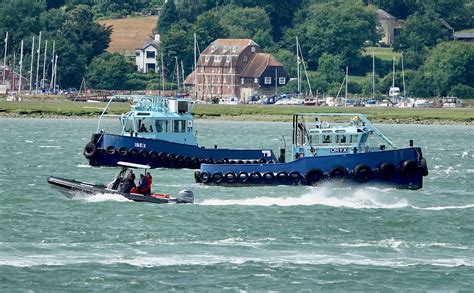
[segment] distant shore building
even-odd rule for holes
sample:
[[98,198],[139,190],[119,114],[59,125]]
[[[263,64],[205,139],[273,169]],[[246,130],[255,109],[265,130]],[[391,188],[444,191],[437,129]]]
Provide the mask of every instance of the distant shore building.
[[247,101],[248,97],[257,94],[264,95],[274,95],[278,87],[286,85],[288,81],[288,74],[278,60],[270,54],[264,53],[260,46],[250,39],[217,39],[206,48],[199,57],[196,66],[197,70],[193,71],[186,79],[184,83],[194,94],[195,76],[196,78],[196,100],[209,100],[236,97],[243,101]]
[[382,9],[378,9],[376,10],[378,20],[384,34],[379,42],[387,45],[392,46],[399,29],[403,27],[403,21],[396,18]]
[[147,73],[151,71],[157,73],[159,69],[157,61],[157,55],[160,42],[160,34],[156,34],[154,39],[152,39],[145,41],[144,46],[141,48],[136,49],[135,58],[137,69],[140,72]]

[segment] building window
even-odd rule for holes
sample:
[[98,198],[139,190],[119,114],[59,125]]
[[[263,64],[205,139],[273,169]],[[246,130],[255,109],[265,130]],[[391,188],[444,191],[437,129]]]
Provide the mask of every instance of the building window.
[[244,56],[243,59],[244,62],[247,62],[248,61],[248,57],[246,56]]
[[236,53],[234,52],[236,52],[238,47],[234,46],[233,48],[232,46],[232,52]]
[[155,71],[155,70],[156,67],[154,63],[148,63],[146,64],[147,70],[147,72],[151,71]]
[[227,80],[225,76],[223,79],[223,82],[224,84],[227,83]]
[[244,78],[241,78],[241,84],[244,84],[245,80]]
[[259,82],[258,78],[254,78],[254,83],[258,84]]
[[286,82],[286,78],[284,77],[279,77],[279,83],[280,85],[284,85]]
[[272,84],[272,78],[270,77],[265,77],[264,83],[267,84]]
[[135,52],[136,56],[140,56],[141,55],[141,51],[136,50],[138,51]]
[[254,53],[255,51],[255,47],[253,45],[251,48],[251,52]]
[[214,61],[215,62],[220,62],[221,60],[221,56],[217,55],[219,56],[215,56]]
[[155,58],[155,52],[153,51],[146,51],[146,58]]
[[207,54],[205,57],[205,62],[209,62],[210,58],[209,54],[208,56]]
[[211,52],[214,52],[216,49],[216,47],[214,46],[211,47]]
[[204,67],[201,67],[201,72],[204,72]]
[[228,64],[231,60],[231,56],[227,56],[226,59],[226,61]]

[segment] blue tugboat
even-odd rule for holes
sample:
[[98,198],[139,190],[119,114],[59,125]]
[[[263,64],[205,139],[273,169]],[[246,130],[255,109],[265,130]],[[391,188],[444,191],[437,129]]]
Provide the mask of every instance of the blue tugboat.
[[[92,136],[91,141],[86,144],[83,154],[89,160],[89,164],[93,166],[116,166],[119,161],[125,161],[137,164],[148,165],[152,168],[198,168],[203,163],[215,163],[226,162],[230,160],[260,162],[275,160],[275,156],[271,150],[241,149],[215,148],[207,148],[198,146],[194,131],[193,118],[191,113],[192,103],[191,99],[175,98],[168,98],[156,96],[115,96],[109,102],[100,116],[97,131]],[[122,131],[118,134],[108,133],[101,129],[102,118],[108,116],[106,112],[114,98],[127,99],[132,100],[132,110],[119,116]]]
[[200,170],[195,172],[195,180],[204,184],[245,185],[314,185],[326,180],[345,180],[360,183],[376,182],[399,188],[414,189],[422,188],[423,182],[423,176],[429,175],[426,162],[419,147],[413,147],[413,141],[410,140],[410,146],[406,148],[398,148],[386,137],[362,114],[329,114],[294,114],[293,119],[292,152],[292,162],[285,162],[284,150],[277,163],[270,161],[263,164],[240,164],[234,161],[224,164],[202,164]]

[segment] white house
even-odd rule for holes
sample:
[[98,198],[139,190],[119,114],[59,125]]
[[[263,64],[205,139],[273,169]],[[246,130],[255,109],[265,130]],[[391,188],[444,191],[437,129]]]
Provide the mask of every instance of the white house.
[[143,48],[136,49],[136,63],[138,71],[145,73],[147,73],[150,71],[154,71],[156,74],[159,70],[157,59],[157,54],[160,41],[160,35],[156,34],[154,39],[145,41]]

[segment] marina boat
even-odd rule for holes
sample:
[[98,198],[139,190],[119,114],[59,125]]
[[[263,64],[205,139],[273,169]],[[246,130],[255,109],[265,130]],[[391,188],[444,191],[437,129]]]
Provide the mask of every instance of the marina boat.
[[90,194],[90,195],[103,193],[108,194],[118,194],[130,200],[140,202],[146,202],[162,204],[165,203],[194,203],[194,196],[191,190],[181,190],[175,198],[171,197],[169,194],[151,193],[146,195],[137,192],[133,189],[127,192],[124,188],[125,177],[128,169],[144,169],[145,174],[150,167],[146,165],[141,165],[125,162],[118,162],[117,165],[121,167],[120,171],[112,182],[107,185],[97,184],[78,181],[77,180],[67,179],[51,176],[47,180],[49,184],[50,184],[68,197],[71,198],[78,194]]
[[278,162],[268,162],[264,164],[241,164],[233,162],[226,164],[202,164],[200,170],[195,172],[195,181],[206,184],[245,185],[314,185],[327,180],[340,180],[358,183],[378,183],[399,188],[416,189],[422,188],[424,176],[428,175],[427,163],[419,147],[413,147],[412,139],[408,147],[398,148],[386,137],[362,114],[304,114],[293,115],[292,158],[291,162],[285,162],[285,149],[282,149]]
[[240,160],[262,162],[275,159],[275,156],[271,150],[251,149],[241,149],[219,148],[215,145],[211,149],[198,145],[194,130],[193,118],[191,113],[192,103],[191,99],[175,98],[169,98],[154,96],[127,96],[132,102],[132,110],[119,116],[121,133],[110,133],[101,129],[102,118],[108,116],[118,116],[105,114],[111,102],[116,98],[122,98],[122,96],[115,96],[108,103],[99,119],[97,130],[86,145],[83,153],[91,166],[116,166],[118,161],[125,161],[133,163],[149,165],[153,168],[163,167],[168,168],[199,168],[200,164],[207,163],[224,162],[228,160]]

